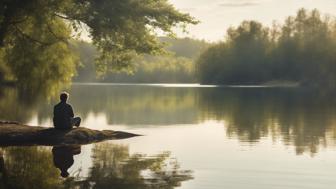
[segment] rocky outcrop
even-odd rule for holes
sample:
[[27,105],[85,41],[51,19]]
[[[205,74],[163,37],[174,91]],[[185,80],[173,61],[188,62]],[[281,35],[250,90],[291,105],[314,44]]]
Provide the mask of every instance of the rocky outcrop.
[[15,145],[20,146],[41,145],[52,146],[54,145],[87,144],[98,142],[106,140],[110,140],[123,139],[138,136],[138,135],[130,133],[118,131],[106,130],[101,131],[88,129],[83,127],[76,128],[69,130],[57,130],[53,128],[42,127],[38,126],[31,126],[23,125],[19,123],[15,122],[0,122],[0,146],[6,146]]

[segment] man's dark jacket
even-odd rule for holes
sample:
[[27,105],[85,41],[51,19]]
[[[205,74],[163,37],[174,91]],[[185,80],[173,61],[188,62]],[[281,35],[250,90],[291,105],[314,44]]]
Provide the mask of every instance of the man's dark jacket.
[[65,102],[60,102],[60,103],[54,106],[54,115],[53,119],[54,125],[56,129],[66,129],[71,128],[71,118],[75,117],[74,116],[73,110],[71,106]]

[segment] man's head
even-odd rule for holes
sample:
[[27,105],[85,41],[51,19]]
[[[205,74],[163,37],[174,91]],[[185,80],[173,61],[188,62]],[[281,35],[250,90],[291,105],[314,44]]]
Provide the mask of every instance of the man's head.
[[62,92],[60,95],[60,98],[61,102],[66,102],[69,96],[70,95],[66,92]]

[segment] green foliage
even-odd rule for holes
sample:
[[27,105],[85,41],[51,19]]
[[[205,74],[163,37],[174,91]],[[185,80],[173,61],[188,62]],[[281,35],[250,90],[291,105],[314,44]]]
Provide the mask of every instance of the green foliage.
[[[216,83],[219,81],[224,81],[231,84],[236,84],[245,83],[245,84],[263,81],[267,77],[264,70],[267,68],[267,54],[269,53],[270,41],[268,38],[268,29],[263,27],[261,24],[253,21],[249,22],[245,21],[237,28],[230,28],[228,31],[228,38],[225,43],[221,43],[207,50],[198,60],[198,75],[201,79],[202,82],[211,83]],[[258,74],[254,73],[258,70]]]
[[99,52],[97,59],[97,71],[103,75],[114,70],[127,70],[132,68],[132,59],[140,54],[162,52],[162,45],[155,35],[159,32],[169,35],[173,35],[172,27],[198,23],[191,16],[179,12],[166,0],[103,0],[99,1],[93,0],[34,0],[30,1],[10,0],[0,1],[0,49],[3,54],[0,61],[0,79],[4,78],[5,72],[4,65],[9,68],[14,79],[26,88],[41,88],[41,85],[49,86],[56,82],[55,86],[69,82],[75,74],[75,70],[78,61],[71,51],[69,41],[77,34],[86,31]]
[[88,43],[82,42],[75,42],[76,49],[75,51],[79,54],[82,65],[79,69],[78,73],[78,77],[75,78],[75,81],[84,82],[96,81],[109,82],[121,82],[144,83],[151,83],[155,82],[168,83],[190,83],[195,82],[195,67],[194,60],[210,45],[207,42],[188,38],[178,38],[176,39],[164,37],[160,37],[159,40],[168,46],[164,48],[169,54],[155,56],[147,55],[138,58],[133,61],[133,68],[127,72],[116,72],[110,73],[101,78],[95,80],[95,73],[96,67],[93,65],[94,59],[98,54],[93,46]]
[[[76,72],[77,57],[72,52],[68,44],[59,42],[47,46],[34,43],[31,43],[29,39],[22,39],[16,38],[12,43],[16,45],[6,47],[7,54],[6,52],[4,59],[22,88],[44,89],[45,88],[49,91],[64,83],[69,83]],[[41,41],[48,40],[53,34],[47,32],[48,28],[52,27],[58,30],[58,36],[67,36],[70,32],[64,23],[59,20],[48,23],[41,23],[40,27],[35,27],[37,20],[32,20],[32,22],[28,24],[27,23],[21,28],[23,33]]]
[[335,20],[331,19],[327,17],[323,18],[317,10],[309,12],[304,9],[300,9],[295,17],[288,17],[283,25],[275,25],[271,28],[265,27],[259,23],[252,21],[246,21],[236,28],[229,28],[227,40],[216,45],[208,49],[198,60],[197,71],[199,80],[203,83],[242,84],[258,84],[273,80],[282,80],[297,81],[311,85],[317,85],[322,84],[329,87],[335,86],[336,79],[333,73],[335,69],[336,52],[335,48],[336,42],[336,33]]
[[194,75],[194,64],[192,60],[184,57],[164,56],[166,57],[149,57],[139,60],[135,64],[135,69],[133,74],[121,73],[116,73],[110,74],[105,77],[103,81],[106,82],[120,82],[143,83],[191,83],[195,82]]
[[194,59],[198,58],[199,55],[211,45],[207,42],[203,40],[199,40],[190,38],[179,38],[159,37],[160,41],[165,43],[169,45],[166,47],[167,51],[171,52],[177,57],[184,57],[189,58],[194,60]]
[[73,51],[79,56],[79,60],[80,62],[78,68],[77,67],[78,75],[74,78],[76,82],[77,81],[95,81],[96,77],[96,67],[94,63],[95,61],[95,57],[99,55],[95,47],[90,43],[83,41],[73,41]]

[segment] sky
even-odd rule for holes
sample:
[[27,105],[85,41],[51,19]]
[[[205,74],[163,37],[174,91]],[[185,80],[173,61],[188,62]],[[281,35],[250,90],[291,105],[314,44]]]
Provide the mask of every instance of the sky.
[[223,40],[227,29],[231,26],[237,26],[244,20],[256,20],[270,26],[274,20],[281,22],[288,16],[293,15],[301,8],[312,9],[316,8],[324,14],[327,14],[331,16],[336,16],[336,0],[169,0],[177,9],[185,13],[188,13],[201,22],[201,23],[195,26],[189,26],[188,28],[189,34],[182,34],[178,31],[178,35],[182,37],[186,36],[211,41]]

